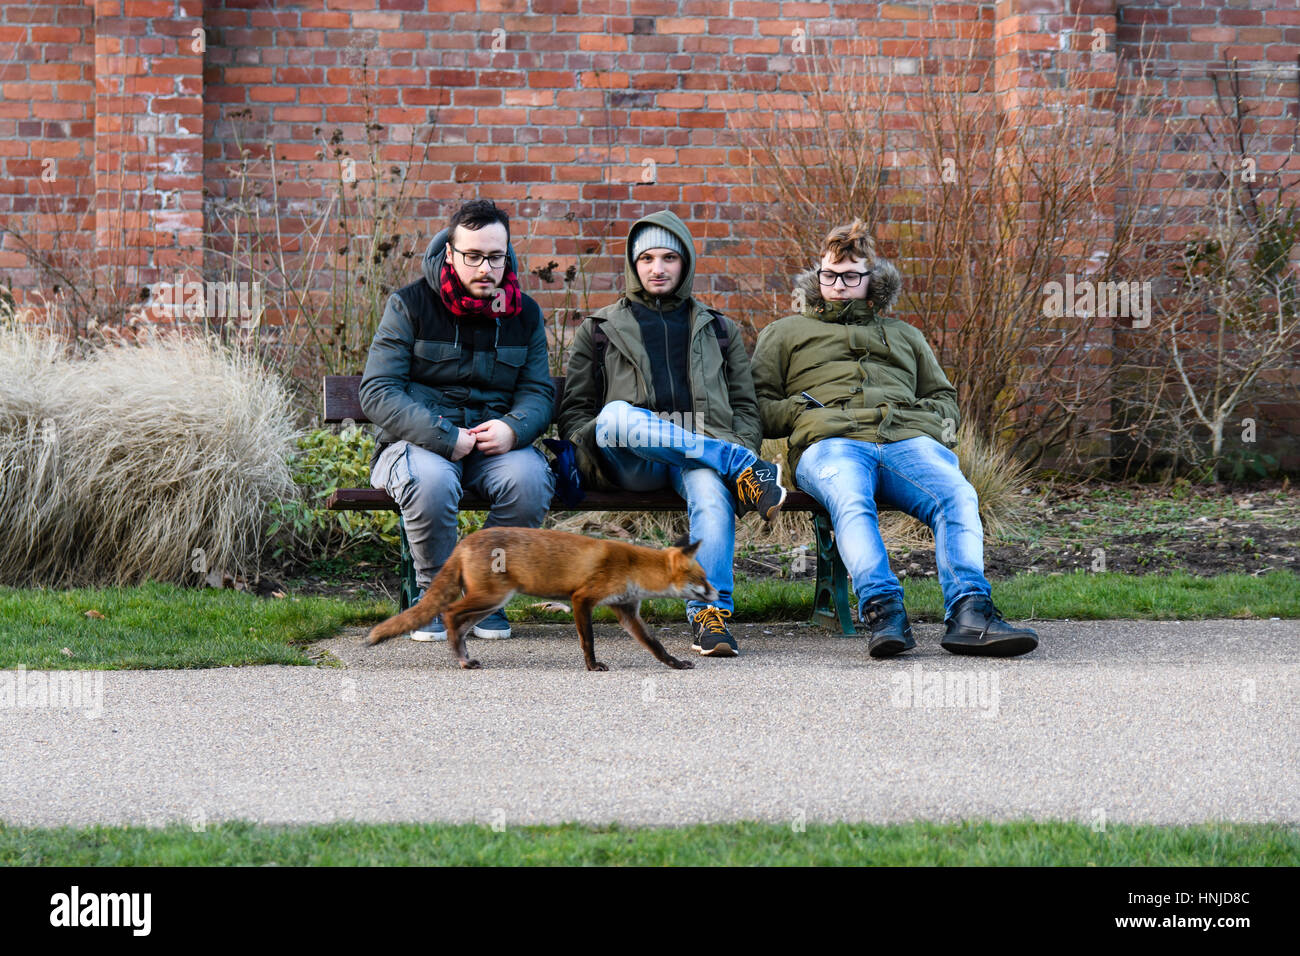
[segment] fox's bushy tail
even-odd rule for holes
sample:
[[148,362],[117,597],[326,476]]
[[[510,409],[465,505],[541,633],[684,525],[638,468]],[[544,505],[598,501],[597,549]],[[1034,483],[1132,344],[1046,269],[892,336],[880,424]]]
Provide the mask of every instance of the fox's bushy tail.
[[403,612],[375,626],[369,633],[365,641],[366,645],[373,645],[387,639],[419,628],[433,620],[450,602],[459,597],[462,589],[460,555],[455,550],[428,586],[422,599]]

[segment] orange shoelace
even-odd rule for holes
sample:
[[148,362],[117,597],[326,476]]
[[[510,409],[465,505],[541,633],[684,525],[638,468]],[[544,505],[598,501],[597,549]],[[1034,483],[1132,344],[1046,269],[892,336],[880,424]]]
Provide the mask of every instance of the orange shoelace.
[[694,615],[694,622],[697,623],[715,633],[723,633],[727,629],[723,618],[731,617],[731,612],[717,607],[710,606],[701,609]]
[[736,480],[737,495],[743,505],[756,506],[762,492],[762,485],[751,466],[739,475]]

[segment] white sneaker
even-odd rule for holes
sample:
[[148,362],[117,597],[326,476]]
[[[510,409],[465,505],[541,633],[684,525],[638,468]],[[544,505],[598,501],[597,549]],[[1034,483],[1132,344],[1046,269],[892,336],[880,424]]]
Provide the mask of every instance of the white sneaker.
[[511,629],[503,611],[499,609],[483,619],[473,627],[473,634],[482,639],[503,639],[511,637]]
[[[414,641],[421,642],[445,642],[447,638],[444,624],[440,614],[422,628],[409,632],[409,638]],[[413,603],[418,603],[425,593],[425,589],[421,588]]]
[[443,642],[447,640],[445,626],[440,619],[436,619],[423,629],[412,631],[409,635],[411,640],[419,642]]

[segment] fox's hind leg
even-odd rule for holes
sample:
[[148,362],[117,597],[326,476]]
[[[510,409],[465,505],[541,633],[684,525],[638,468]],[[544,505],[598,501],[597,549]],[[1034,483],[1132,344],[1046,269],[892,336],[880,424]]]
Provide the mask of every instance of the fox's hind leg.
[[622,627],[656,657],[661,662],[674,669],[689,669],[695,667],[692,662],[678,659],[670,655],[659,640],[649,633],[639,615],[640,601],[631,603],[611,605]]
[[578,633],[586,667],[590,671],[608,671],[608,666],[596,660],[594,653],[594,639],[591,620],[591,614],[593,603],[590,599],[574,594],[572,598],[572,607],[574,620]]
[[468,658],[464,639],[470,628],[480,620],[504,605],[509,596],[509,592],[498,599],[467,595],[450,605],[445,611],[443,617],[449,648],[463,669],[477,669],[481,667],[480,662]]

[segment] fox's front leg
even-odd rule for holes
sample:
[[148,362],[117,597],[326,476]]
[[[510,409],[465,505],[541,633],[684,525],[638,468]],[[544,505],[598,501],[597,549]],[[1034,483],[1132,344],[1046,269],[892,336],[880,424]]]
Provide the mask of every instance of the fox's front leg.
[[592,671],[607,671],[608,667],[595,659],[594,650],[594,638],[591,620],[592,603],[587,599],[573,595],[573,613],[587,670]]
[[677,659],[667,652],[662,643],[649,633],[639,615],[639,602],[623,605],[612,605],[620,623],[625,630],[645,647],[661,662],[674,669],[689,669],[694,667],[693,662]]

